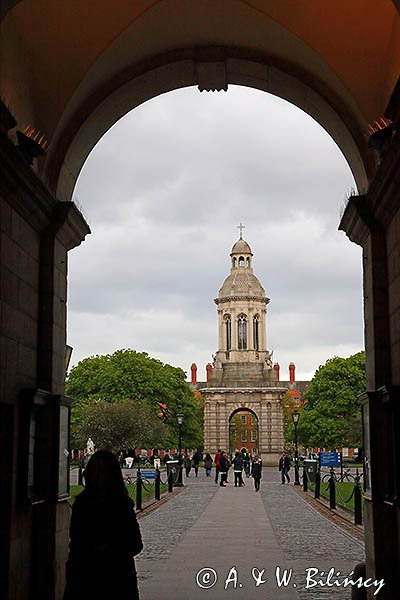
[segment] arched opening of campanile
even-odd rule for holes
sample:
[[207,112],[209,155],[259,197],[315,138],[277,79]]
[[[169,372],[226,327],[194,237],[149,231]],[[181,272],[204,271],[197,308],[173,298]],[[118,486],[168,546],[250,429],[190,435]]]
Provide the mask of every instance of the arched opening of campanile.
[[233,411],[229,418],[229,449],[231,454],[238,452],[246,451],[253,457],[260,453],[260,434],[259,419],[255,411],[248,407],[240,407]]

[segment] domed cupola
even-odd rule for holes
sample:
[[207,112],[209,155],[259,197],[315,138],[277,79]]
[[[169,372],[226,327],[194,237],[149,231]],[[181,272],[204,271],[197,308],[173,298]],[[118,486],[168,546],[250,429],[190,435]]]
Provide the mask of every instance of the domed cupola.
[[265,291],[257,277],[253,274],[252,261],[253,254],[250,245],[241,237],[233,246],[230,254],[231,260],[231,271],[219,291],[218,299],[220,302],[229,297],[252,297],[261,300],[265,300]]
[[218,306],[219,326],[219,349],[217,353],[218,362],[261,362],[267,359],[269,368],[269,354],[266,347],[266,306],[269,302],[264,289],[257,277],[253,274],[252,260],[253,254],[250,246],[241,236],[235,243],[230,253],[231,265],[230,273],[222,284],[215,302]]
[[241,236],[240,239],[233,245],[230,256],[231,256],[231,263],[232,269],[252,269],[252,258],[253,254],[249,245]]

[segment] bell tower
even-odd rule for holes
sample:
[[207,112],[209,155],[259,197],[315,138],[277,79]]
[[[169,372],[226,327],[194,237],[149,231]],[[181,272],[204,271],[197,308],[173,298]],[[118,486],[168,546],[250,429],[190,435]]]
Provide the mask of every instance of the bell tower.
[[215,300],[218,314],[218,349],[214,357],[214,365],[209,367],[206,387],[199,390],[204,398],[204,425],[205,447],[208,451],[215,452],[217,448],[233,449],[244,440],[238,440],[236,432],[232,433],[235,427],[235,419],[248,418],[255,436],[253,442],[253,449],[262,455],[265,464],[272,464],[276,463],[284,443],[282,401],[287,389],[279,384],[278,378],[279,374],[272,364],[272,353],[267,350],[266,323],[267,306],[269,302],[263,287],[253,271],[253,255],[250,245],[243,239],[242,230],[244,226],[240,224],[240,236],[231,249],[230,258],[230,273],[225,279]]
[[272,352],[267,351],[266,323],[267,306],[269,302],[263,287],[253,271],[253,255],[250,245],[242,238],[242,231],[243,225],[239,225],[241,230],[240,237],[232,247],[230,255],[230,272],[224,281],[215,302],[218,308],[218,349],[215,356],[213,375],[211,381],[221,383],[225,380],[233,378],[232,384],[238,385],[246,382],[261,385],[267,382],[275,381],[276,377],[272,367]]

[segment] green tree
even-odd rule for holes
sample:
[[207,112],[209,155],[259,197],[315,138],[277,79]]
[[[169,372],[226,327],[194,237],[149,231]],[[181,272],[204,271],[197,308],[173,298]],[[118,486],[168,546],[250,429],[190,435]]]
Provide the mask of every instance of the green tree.
[[104,400],[95,400],[83,409],[81,419],[75,430],[75,444],[80,447],[85,447],[88,437],[92,438],[97,448],[108,448],[113,451],[121,449],[140,447],[150,448],[164,445],[166,432],[163,424],[156,420],[143,400],[127,400],[111,403]]
[[303,397],[305,403],[302,409],[298,427],[299,441],[306,446],[325,447],[331,449],[339,448],[344,446],[357,447],[361,445],[361,413],[358,400],[358,396],[365,391],[366,386],[365,363],[365,352],[360,352],[347,358],[334,357],[328,360],[324,365],[319,367]]
[[102,401],[113,403],[129,400],[144,401],[155,423],[160,423],[160,404],[167,406],[161,421],[166,427],[166,445],[176,445],[178,436],[177,431],[176,414],[182,412],[185,416],[183,428],[183,441],[186,446],[202,446],[203,442],[202,422],[203,414],[201,401],[197,400],[185,379],[185,374],[183,370],[149,357],[145,352],[139,353],[127,348],[108,355],[96,356],[84,359],[72,368],[66,383],[66,394],[72,398],[71,423],[73,440],[84,417],[85,409],[95,402]]

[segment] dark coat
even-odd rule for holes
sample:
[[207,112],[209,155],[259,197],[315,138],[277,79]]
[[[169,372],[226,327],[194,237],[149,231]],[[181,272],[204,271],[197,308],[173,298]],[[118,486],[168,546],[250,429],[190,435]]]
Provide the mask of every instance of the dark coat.
[[138,600],[137,581],[134,558],[143,548],[141,535],[134,509],[134,502],[127,496],[92,497],[84,490],[75,500],[72,510],[70,529],[70,547],[67,565],[67,585],[65,591],[64,600],[87,600],[92,597],[98,600],[108,600],[112,598]]
[[240,455],[239,457],[235,457],[232,462],[232,464],[235,472],[236,471],[242,471],[243,469],[244,462],[242,457]]
[[291,465],[291,461],[290,456],[286,455],[284,457],[280,457],[279,464],[279,471],[283,471],[281,470],[284,469],[287,471],[289,470]]
[[220,456],[220,460],[219,471],[222,473],[227,473],[230,466],[230,463],[227,457],[223,455]]
[[212,468],[212,464],[213,464],[212,458],[207,459],[207,457],[204,461],[204,467],[210,469]]
[[251,475],[256,479],[261,479],[262,473],[262,463],[260,462],[253,462],[252,464],[251,471]]

